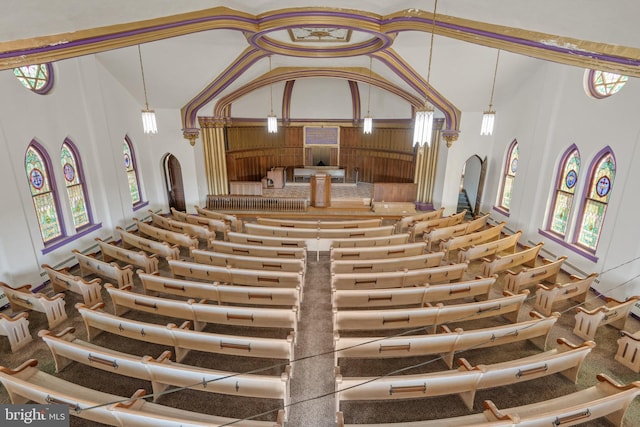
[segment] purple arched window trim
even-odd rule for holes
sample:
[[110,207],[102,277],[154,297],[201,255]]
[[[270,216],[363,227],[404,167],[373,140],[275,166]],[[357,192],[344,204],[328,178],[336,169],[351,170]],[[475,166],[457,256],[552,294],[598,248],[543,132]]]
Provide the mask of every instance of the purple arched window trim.
[[503,167],[503,172],[502,174],[500,191],[498,200],[498,204],[494,206],[494,210],[508,217],[510,215],[510,211],[501,205],[503,198],[506,182],[510,165],[510,160],[512,156],[514,149],[518,143],[516,138],[510,144],[507,153]]
[[73,154],[76,161],[76,173],[80,182],[83,192],[85,200],[85,204],[89,220],[89,224],[86,224],[77,229],[78,232],[92,226],[94,223],[94,219],[91,204],[89,199],[83,166],[81,157],[77,148],[73,142],[69,138],[65,138],[63,145],[66,144],[70,150]]
[[131,163],[132,167],[135,172],[136,182],[140,198],[140,201],[133,205],[133,210],[135,211],[140,209],[149,204],[144,199],[141,184],[140,186],[139,172],[137,164],[136,154],[131,140],[128,135],[125,135],[124,140],[127,145],[128,145],[131,156]]
[[[559,188],[561,187],[561,183],[564,178],[563,173],[567,162],[574,151],[577,152],[578,158],[580,158],[580,153],[575,143],[571,145],[571,146],[567,148],[561,158],[561,160],[558,166],[556,174],[555,186],[553,190],[554,195],[551,201],[550,205],[551,209],[549,212],[546,220],[545,229],[547,232],[555,235],[559,238],[564,238],[558,234],[554,233],[551,229],[551,224],[553,220],[553,208],[557,200]],[[575,197],[575,191],[574,194]]]

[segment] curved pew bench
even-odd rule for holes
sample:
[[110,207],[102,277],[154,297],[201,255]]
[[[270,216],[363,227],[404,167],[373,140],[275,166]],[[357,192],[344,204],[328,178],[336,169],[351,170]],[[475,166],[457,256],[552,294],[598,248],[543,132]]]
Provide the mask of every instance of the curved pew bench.
[[113,243],[104,242],[99,238],[95,238],[95,240],[99,245],[103,261],[109,262],[115,259],[140,268],[148,273],[152,273],[158,270],[158,255],[156,254],[149,255],[145,252],[141,250],[136,251],[120,247]]
[[543,281],[547,281],[553,283],[556,279],[558,274],[561,270],[562,265],[567,258],[566,256],[563,256],[554,261],[547,259],[542,260],[543,264],[537,267],[529,268],[522,268],[518,273],[508,270],[504,272],[504,289],[514,292],[518,292],[521,288],[525,288],[539,283]]
[[173,347],[177,362],[183,360],[191,350],[220,354],[239,356],[278,359],[293,361],[294,355],[294,343],[295,337],[293,332],[285,339],[227,335],[189,330],[190,322],[185,322],[178,327],[174,324],[161,325],[132,320],[106,313],[101,310],[104,306],[103,302],[90,308],[79,303],[75,305],[82,318],[86,328],[89,341],[103,331],[140,341],[158,344]]
[[196,205],[194,207],[198,215],[208,218],[215,219],[223,220],[230,225],[234,232],[243,232],[243,224],[241,219],[234,215],[217,212],[202,208]]
[[551,312],[554,304],[561,301],[571,299],[579,303],[585,303],[587,292],[590,288],[594,280],[598,277],[598,273],[592,273],[584,279],[574,275],[570,275],[570,281],[562,284],[557,283],[549,286],[539,283],[536,291],[534,309],[539,311],[547,316]]
[[245,269],[278,271],[297,272],[304,275],[306,271],[305,259],[287,259],[260,257],[255,257],[244,255],[235,255],[196,249],[191,250],[191,256],[195,262],[222,267],[227,267]]
[[245,306],[259,305],[272,306],[294,307],[300,316],[301,289],[238,286],[230,285],[222,285],[217,282],[207,283],[179,279],[161,276],[157,274],[148,274],[138,270],[138,276],[142,283],[145,293],[156,292],[165,294],[178,295],[189,298],[207,299],[220,305],[231,304],[237,304]]
[[41,264],[47,274],[51,283],[52,287],[55,292],[62,292],[68,290],[82,296],[84,304],[91,305],[102,301],[101,290],[102,290],[101,279],[97,278],[90,281],[86,281],[81,277],[70,274],[68,268],[62,269],[55,269],[47,264]]
[[178,211],[172,206],[171,209],[172,219],[190,224],[198,225],[206,227],[211,232],[217,233],[212,237],[214,241],[218,237],[217,232],[221,234],[222,240],[227,240],[227,235],[231,228],[228,222],[226,222],[222,219],[214,219],[182,212]]
[[455,370],[430,373],[376,377],[342,377],[340,369],[336,367],[335,384],[336,407],[339,412],[341,401],[392,400],[433,397],[454,394],[458,394],[469,410],[473,410],[476,391],[480,390],[505,386],[560,373],[575,383],[583,360],[596,345],[591,340],[578,346],[572,344],[563,339],[558,339],[558,348],[549,351],[523,358],[490,365],[471,366],[465,359],[458,359],[459,369]]
[[474,260],[480,259],[506,251],[516,252],[515,251],[518,241],[522,233],[521,231],[518,231],[512,235],[500,238],[496,240],[478,244],[473,244],[465,248],[460,249],[458,252],[458,262],[470,262]]
[[331,285],[332,289],[369,289],[392,288],[415,286],[421,286],[427,283],[434,283],[455,281],[459,281],[464,275],[468,267],[468,263],[455,264],[412,270],[389,272],[367,273],[336,273],[331,275]]
[[189,223],[180,221],[160,215],[150,210],[148,210],[152,225],[160,228],[178,233],[186,234],[197,238],[205,242],[216,239],[216,235],[215,231],[211,231],[207,226]]
[[415,222],[419,221],[423,221],[440,218],[442,217],[445,208],[441,208],[436,210],[413,215],[406,216],[397,221],[395,226],[396,230],[396,233],[403,233],[407,232],[409,226]]
[[223,267],[178,260],[169,260],[169,267],[174,277],[181,278],[201,279],[211,282],[216,281],[222,283],[241,285],[270,287],[297,288],[303,289],[304,279],[302,272],[279,271],[246,269],[227,267]]
[[532,247],[524,246],[523,250],[507,255],[496,255],[493,259],[483,258],[482,261],[482,274],[485,276],[489,276],[496,273],[502,272],[508,269],[524,265],[531,268],[535,267],[536,261],[541,248],[545,244],[541,242]]
[[111,297],[116,315],[120,315],[130,310],[140,311],[175,318],[192,321],[196,330],[202,330],[209,323],[224,325],[231,325],[260,328],[277,328],[290,329],[296,332],[298,318],[296,309],[223,306],[209,304],[204,301],[189,300],[185,301],[167,298],[156,297],[132,292],[130,287],[119,289],[107,284],[105,288]]
[[256,223],[262,225],[276,227],[298,228],[315,229],[344,229],[380,227],[382,224],[382,218],[349,220],[338,220],[334,221],[328,220],[316,220],[312,221],[308,220],[296,220],[272,218],[266,218],[258,217],[255,222]]
[[335,363],[338,367],[338,360],[342,358],[398,358],[431,355],[440,355],[450,369],[453,364],[454,354],[469,349],[492,347],[515,342],[530,340],[540,348],[545,349],[549,332],[560,316],[557,312],[551,316],[545,317],[536,312],[531,312],[530,315],[534,320],[489,328],[464,331],[461,327],[452,332],[447,326],[441,326],[443,333],[424,335],[416,335],[397,337],[347,337],[343,338],[334,332]]
[[440,250],[445,252],[447,254],[447,258],[452,251],[463,249],[470,246],[499,239],[506,222],[503,221],[497,225],[478,231],[451,238],[440,243]]
[[582,338],[594,340],[598,326],[611,325],[621,330],[625,328],[626,321],[629,313],[635,303],[640,300],[640,296],[632,296],[623,301],[618,301],[612,298],[606,298],[606,304],[592,310],[588,310],[582,307],[576,307],[577,313],[575,316],[575,324],[573,333]]
[[64,293],[58,293],[51,297],[41,293],[33,293],[29,284],[24,285],[18,288],[13,288],[4,282],[0,282],[0,289],[6,296],[9,301],[11,309],[15,314],[26,309],[44,313],[48,322],[49,328],[54,328],[68,318],[65,309]]
[[400,306],[423,306],[429,302],[438,302],[455,299],[481,296],[482,299],[487,299],[498,276],[494,275],[493,277],[486,278],[478,276],[472,280],[443,284],[427,285],[417,287],[389,289],[357,290],[332,290],[332,304],[335,309],[352,308],[370,308]]
[[451,427],[474,426],[501,427],[512,427],[517,425],[534,426],[569,426],[604,417],[617,427],[621,427],[628,407],[631,403],[640,393],[640,381],[636,381],[626,385],[622,385],[604,374],[597,374],[598,382],[595,386],[556,398],[517,407],[508,408],[500,410],[489,399],[483,402],[485,412],[460,417],[422,421],[395,423],[373,424],[345,424],[343,414],[338,411],[337,416],[338,427],[439,427],[444,426]]
[[248,374],[216,370],[177,363],[170,360],[171,352],[166,350],[156,359],[149,356],[136,356],[95,345],[79,340],[73,335],[74,329],[69,327],[58,335],[42,329],[38,334],[46,344],[54,357],[57,373],[73,361],[116,374],[151,382],[154,402],[171,386],[186,388],[214,393],[246,397],[283,400],[283,409],[289,405],[290,397],[289,387],[290,379],[288,364],[280,376]]
[[487,221],[489,217],[489,213],[474,219],[470,221],[455,225],[435,228],[423,234],[423,240],[428,245],[428,249],[431,250],[434,243],[438,243],[449,239],[478,231],[482,229],[487,225]]
[[303,259],[306,263],[306,249],[303,247],[286,247],[260,246],[253,244],[246,244],[216,241],[211,241],[210,250],[220,253],[258,257],[275,257],[281,259]]
[[275,247],[296,248],[306,248],[306,239],[302,238],[290,238],[267,236],[259,236],[246,233],[230,232],[228,235],[230,242],[248,245],[271,246]]
[[171,245],[166,242],[161,242],[143,237],[125,230],[121,227],[117,225],[116,229],[120,235],[123,247],[126,248],[135,247],[142,250],[162,257],[168,260],[171,259],[178,259],[180,256],[180,251],[178,245]]
[[618,345],[618,349],[615,356],[615,360],[637,373],[640,373],[640,331],[633,334],[624,330],[620,332],[620,337],[617,341]]
[[365,259],[351,260],[346,259],[331,261],[330,270],[331,273],[347,273],[368,272],[366,273],[412,270],[435,267],[440,266],[444,255],[442,251],[432,253],[398,258],[376,259],[369,260]]
[[335,229],[321,228],[309,229],[311,228],[295,228],[270,226],[253,223],[245,223],[244,227],[247,234],[258,236],[281,237],[286,237],[308,239],[334,239],[378,237],[390,236],[393,232],[393,226],[384,226],[365,228],[339,228]]
[[72,250],[72,251],[80,267],[80,271],[82,276],[94,274],[113,280],[120,287],[131,285],[133,285],[133,266],[127,265],[123,267],[114,262],[107,263],[96,258],[97,253],[89,254],[84,254],[76,249]]
[[434,229],[444,227],[453,226],[462,223],[467,213],[466,209],[460,212],[450,215],[450,216],[426,220],[416,221],[411,224],[408,228],[408,231],[410,235],[410,240],[415,242],[417,237]]
[[8,339],[12,353],[18,351],[32,341],[32,337],[29,330],[28,312],[23,311],[12,316],[0,312],[0,335],[6,336]]
[[503,297],[484,301],[469,303],[449,305],[437,304],[436,306],[419,308],[385,309],[355,310],[334,310],[333,319],[334,332],[351,330],[372,331],[379,330],[428,328],[434,334],[439,324],[475,320],[488,317],[503,316],[513,323],[517,322],[517,316],[529,292],[526,290],[519,294],[515,295],[505,290]]
[[360,248],[369,247],[386,246],[407,244],[409,235],[407,233],[403,234],[397,234],[389,236],[375,237],[355,237],[340,239],[332,239],[331,244],[331,248]]
[[406,243],[402,244],[365,247],[340,247],[332,246],[330,250],[330,257],[331,261],[350,260],[371,260],[397,258],[403,258],[411,256],[416,256],[426,254],[426,244],[422,243]]
[[138,233],[152,238],[161,242],[165,242],[185,248],[189,250],[192,248],[198,248],[199,244],[197,238],[181,232],[175,232],[151,225],[134,217],[133,220],[137,227]]
[[232,424],[241,427],[282,427],[284,422],[284,411],[279,412],[277,421],[240,421],[233,419],[183,410],[148,402],[140,397],[145,396],[145,391],[140,389],[130,398],[109,394],[75,384],[46,373],[37,368],[38,360],[30,359],[14,370],[0,365],[0,381],[5,387],[13,404],[20,404],[31,402],[42,404],[63,404],[69,406],[69,414],[89,421],[116,426],[143,426],[166,427],[179,425],[184,427],[207,426],[212,427]]

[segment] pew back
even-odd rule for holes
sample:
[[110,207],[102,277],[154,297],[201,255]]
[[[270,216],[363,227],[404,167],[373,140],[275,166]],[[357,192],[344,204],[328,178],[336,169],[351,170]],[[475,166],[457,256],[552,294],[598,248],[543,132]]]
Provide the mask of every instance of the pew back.
[[158,259],[157,254],[149,255],[143,251],[135,251],[116,246],[115,243],[108,243],[103,241],[99,238],[95,238],[95,240],[99,245],[103,261],[108,262],[116,259],[141,268],[148,273],[153,273],[154,271],[158,271]]
[[97,254],[84,254],[75,249],[72,251],[80,267],[81,276],[85,276],[93,274],[99,275],[115,281],[119,287],[129,286],[133,284],[133,268],[130,264],[123,267],[114,262],[108,263],[95,258]]
[[42,293],[33,293],[31,290],[31,285],[24,285],[18,288],[13,288],[4,282],[0,282],[0,289],[5,295],[9,301],[10,306],[13,312],[19,312],[25,309],[44,313],[48,322],[49,328],[53,328],[67,319],[65,308],[64,294],[60,293],[50,297]]
[[378,272],[393,271],[412,270],[425,268],[436,267],[440,265],[444,256],[444,252],[437,252],[433,253],[397,258],[362,260],[336,260],[331,262],[330,273],[348,273],[365,272],[369,273]]
[[117,225],[116,230],[119,232],[123,248],[131,247],[135,247],[144,251],[163,257],[168,260],[171,259],[179,259],[180,255],[180,251],[178,245],[171,245],[166,242],[161,242],[145,238],[129,232],[125,230],[121,227]]
[[331,261],[344,260],[371,260],[380,259],[401,258],[425,254],[426,244],[422,243],[407,243],[402,244],[383,246],[359,247],[342,247],[332,246],[330,253]]

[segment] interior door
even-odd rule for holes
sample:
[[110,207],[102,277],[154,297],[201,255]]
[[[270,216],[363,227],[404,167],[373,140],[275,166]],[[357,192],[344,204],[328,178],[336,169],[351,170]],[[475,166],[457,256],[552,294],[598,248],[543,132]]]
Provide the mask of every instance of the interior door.
[[167,193],[170,208],[172,207],[179,211],[186,212],[186,207],[183,183],[180,163],[174,155],[169,154],[165,156],[164,168]]

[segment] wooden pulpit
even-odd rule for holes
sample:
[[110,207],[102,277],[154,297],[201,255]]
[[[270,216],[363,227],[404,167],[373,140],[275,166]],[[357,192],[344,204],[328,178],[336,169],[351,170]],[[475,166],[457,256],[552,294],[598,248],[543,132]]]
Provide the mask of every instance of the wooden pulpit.
[[325,174],[315,174],[310,177],[310,184],[311,188],[310,193],[311,205],[314,207],[324,208],[330,206],[331,196],[331,179],[329,175]]

